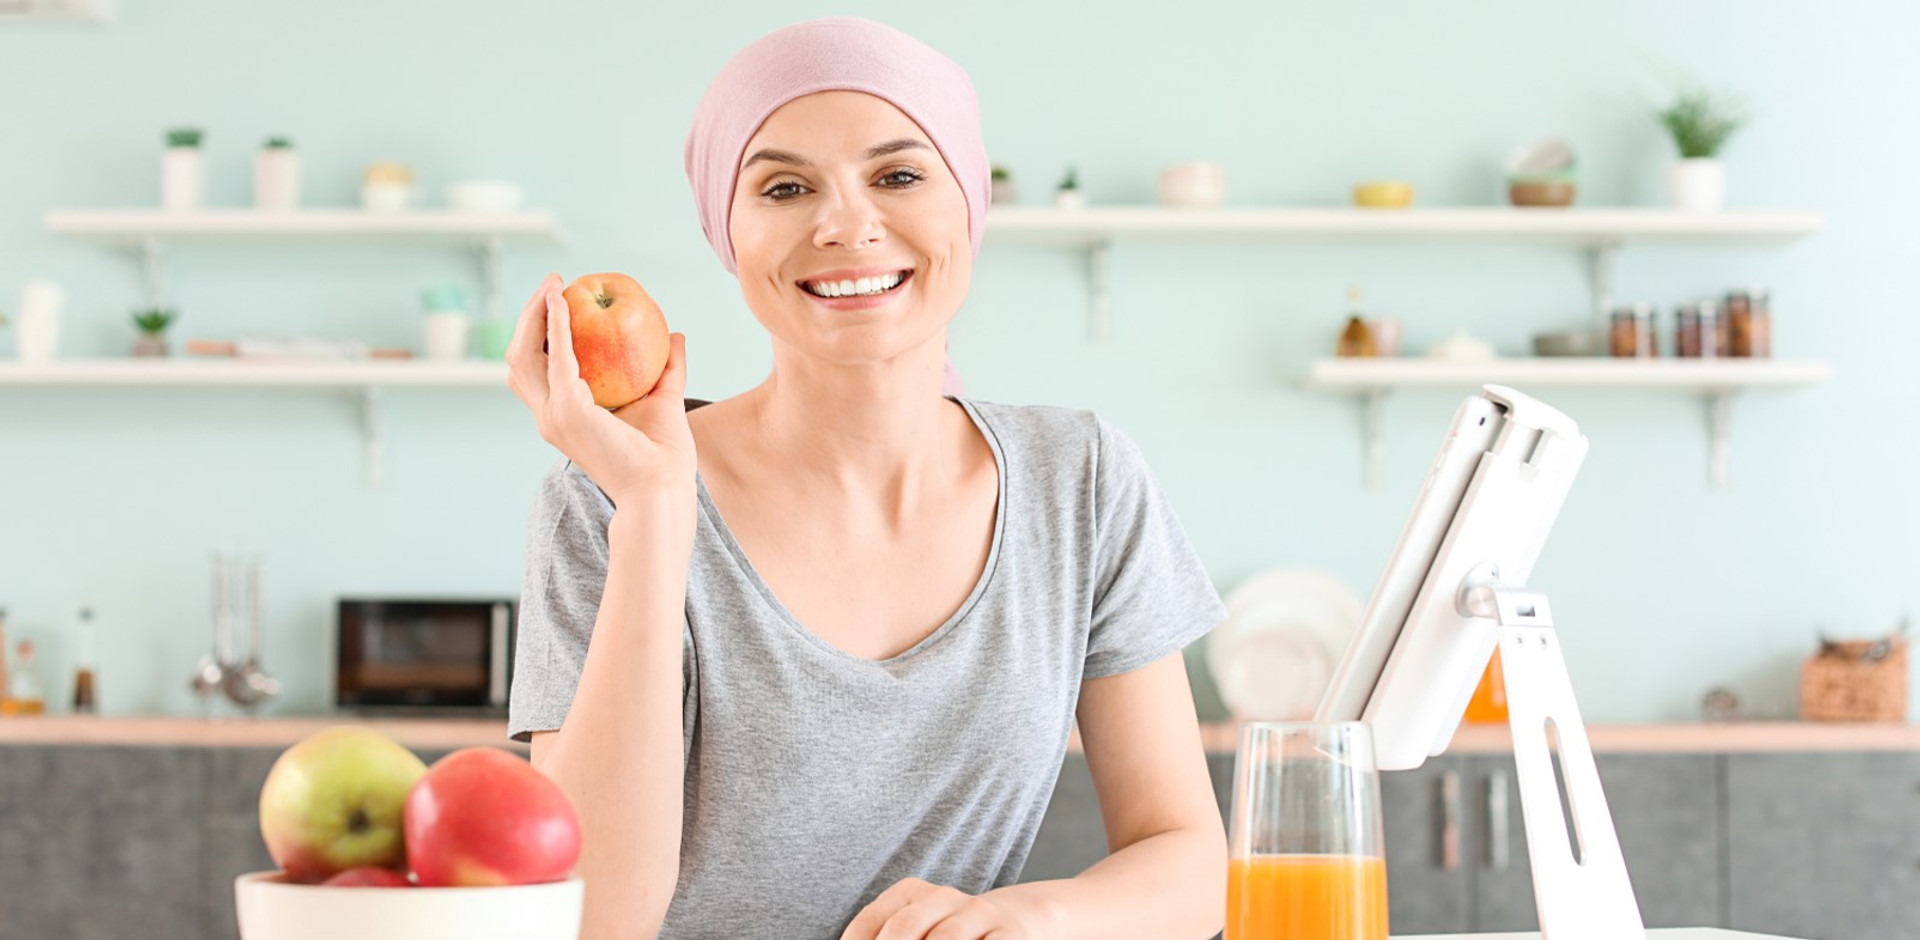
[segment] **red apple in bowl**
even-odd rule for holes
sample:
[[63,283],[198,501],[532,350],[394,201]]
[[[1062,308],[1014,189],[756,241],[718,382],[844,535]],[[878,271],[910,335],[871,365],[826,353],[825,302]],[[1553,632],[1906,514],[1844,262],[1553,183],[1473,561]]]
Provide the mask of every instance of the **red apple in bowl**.
[[392,869],[367,866],[361,866],[340,872],[325,880],[322,885],[328,887],[367,887],[400,888],[413,887],[412,883],[405,873]]
[[643,397],[657,384],[668,360],[670,339],[666,320],[660,309],[634,278],[619,272],[583,275],[565,288],[562,295],[568,306],[572,343],[582,377],[586,380],[597,405],[614,410]]
[[406,864],[402,814],[410,791],[428,768],[408,749],[371,729],[339,725],[314,734],[284,751],[275,761],[262,787],[259,803],[259,828],[270,855],[292,881],[318,883],[341,871],[364,866],[399,869]]
[[564,880],[570,874],[581,850],[581,833],[575,809],[565,791],[519,756],[497,748],[475,747],[455,751],[434,764],[413,788],[405,807],[405,838],[409,863],[420,887],[470,887],[537,884]]

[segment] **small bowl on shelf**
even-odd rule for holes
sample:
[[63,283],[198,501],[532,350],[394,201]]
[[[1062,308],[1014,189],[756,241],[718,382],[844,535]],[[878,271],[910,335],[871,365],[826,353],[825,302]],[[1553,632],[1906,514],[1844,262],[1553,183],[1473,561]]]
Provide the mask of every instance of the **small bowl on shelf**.
[[576,940],[581,925],[584,881],[577,877],[554,883],[495,887],[332,887],[292,882],[279,870],[240,875],[234,882],[240,940],[484,940]]
[[1412,184],[1402,181],[1373,181],[1357,184],[1354,188],[1352,196],[1354,205],[1361,208],[1376,208],[1403,209],[1411,206],[1414,200],[1415,192]]
[[517,211],[524,204],[525,190],[520,184],[502,180],[467,180],[448,184],[447,195],[449,206],[456,211],[482,213],[500,213]]
[[1584,330],[1575,330],[1535,334],[1532,339],[1534,354],[1541,357],[1598,357],[1607,355],[1600,333]]
[[1520,207],[1565,207],[1573,204],[1577,189],[1572,181],[1553,179],[1515,179],[1508,182],[1508,197],[1512,205]]

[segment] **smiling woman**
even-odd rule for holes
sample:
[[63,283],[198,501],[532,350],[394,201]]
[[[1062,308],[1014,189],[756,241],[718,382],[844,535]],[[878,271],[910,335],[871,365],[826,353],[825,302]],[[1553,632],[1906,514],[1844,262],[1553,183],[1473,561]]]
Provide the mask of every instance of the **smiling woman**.
[[[684,342],[652,394],[614,414],[593,407],[566,352],[567,315],[546,284],[527,305],[511,355],[513,384],[566,457],[545,479],[530,525],[509,728],[582,810],[586,938],[948,940],[1138,936],[1203,938],[1223,923],[1227,856],[1180,651],[1223,619],[1226,610],[1133,441],[1089,411],[968,400],[941,378],[947,327],[965,300],[984,230],[990,176],[972,84],[957,64],[910,36],[867,19],[837,18],[789,26],[751,44],[724,67],[700,103],[685,154],[703,229],[773,345],[773,371],[757,386],[713,403],[686,403]],[[1019,882],[1077,721],[1113,854],[1072,880]]]

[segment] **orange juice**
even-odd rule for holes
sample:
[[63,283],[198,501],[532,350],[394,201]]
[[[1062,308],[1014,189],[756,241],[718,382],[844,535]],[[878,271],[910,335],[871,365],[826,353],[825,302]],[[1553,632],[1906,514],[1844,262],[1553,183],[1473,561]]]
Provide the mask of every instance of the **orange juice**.
[[1387,872],[1384,858],[1341,855],[1258,855],[1230,860],[1225,940],[1388,940]]
[[1508,722],[1508,710],[1500,650],[1496,648],[1464,713],[1464,721],[1471,724],[1504,723]]

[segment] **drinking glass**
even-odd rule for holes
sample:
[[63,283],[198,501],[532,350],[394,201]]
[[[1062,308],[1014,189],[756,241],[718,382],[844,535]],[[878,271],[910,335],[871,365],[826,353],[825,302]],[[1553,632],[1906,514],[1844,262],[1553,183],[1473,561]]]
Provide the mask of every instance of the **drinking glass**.
[[1361,722],[1246,722],[1241,725],[1235,768],[1231,823],[1225,940],[1388,940],[1388,895],[1377,769],[1370,727]]

